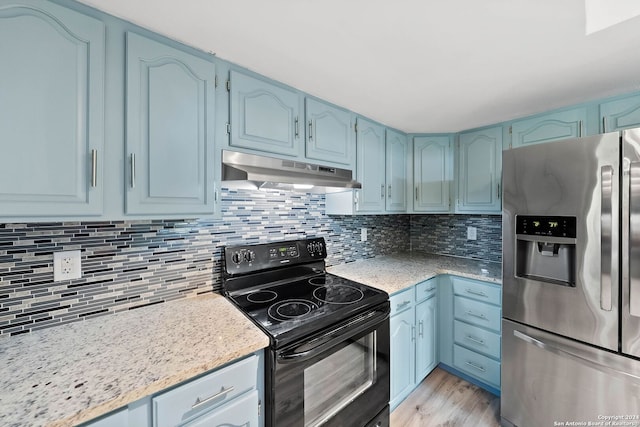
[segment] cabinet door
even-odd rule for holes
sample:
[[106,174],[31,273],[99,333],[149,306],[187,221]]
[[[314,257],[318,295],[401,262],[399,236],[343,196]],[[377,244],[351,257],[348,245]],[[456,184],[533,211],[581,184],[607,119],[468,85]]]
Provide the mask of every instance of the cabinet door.
[[358,190],[356,202],[357,212],[383,212],[385,205],[385,138],[384,127],[364,119],[359,118],[357,125],[357,179],[362,184],[362,188]]
[[127,33],[127,120],[126,129],[127,175],[126,214],[212,214],[214,201],[213,144],[215,65],[210,62],[133,33]]
[[550,114],[539,117],[513,122],[512,127],[512,147],[516,147],[559,140],[562,139],[584,136],[584,132],[586,117],[586,108],[578,108],[574,109]]
[[602,126],[601,130],[603,133],[612,132],[635,127],[640,127],[640,95],[635,96],[608,102],[601,104],[600,109],[601,122]]
[[355,159],[355,151],[354,134],[351,113],[332,106],[311,98],[305,98],[306,135],[306,158],[341,164],[349,168],[353,167]]
[[386,166],[385,170],[387,195],[386,200],[386,210],[390,212],[405,212],[407,208],[407,196],[408,174],[409,169],[408,164],[408,153],[409,149],[407,137],[400,133],[386,129]]
[[231,402],[204,415],[184,425],[186,427],[227,427],[231,426],[254,427],[258,427],[259,413],[259,403],[258,392],[255,390],[241,397],[235,399]]
[[18,4],[0,5],[0,76],[0,184],[0,216],[37,216],[41,217],[98,215],[102,213],[103,197],[102,167],[103,151],[105,28],[100,21],[47,1],[25,0]]
[[436,351],[437,323],[436,299],[435,296],[416,305],[416,325],[417,329],[416,346],[416,362],[415,382],[417,383],[427,376],[427,374],[433,370],[438,363]]
[[295,91],[271,84],[265,81],[245,75],[236,71],[231,71],[230,78],[231,83],[230,94],[230,115],[231,127],[230,146],[262,151],[270,153],[294,156],[299,156],[299,140],[301,133],[299,118],[299,95]]
[[390,384],[391,382],[390,399],[392,408],[398,403],[413,389],[415,374],[415,321],[414,310],[412,309],[400,313],[390,318],[390,348],[391,352],[390,357]]
[[414,163],[414,192],[413,196],[414,212],[448,212],[450,208],[450,184],[452,180],[451,155],[451,142],[449,136],[441,137],[415,137],[413,153]]
[[459,139],[458,166],[458,201],[457,212],[501,212],[501,197],[500,190],[501,174],[502,134],[502,128],[496,127],[477,131],[460,134]]

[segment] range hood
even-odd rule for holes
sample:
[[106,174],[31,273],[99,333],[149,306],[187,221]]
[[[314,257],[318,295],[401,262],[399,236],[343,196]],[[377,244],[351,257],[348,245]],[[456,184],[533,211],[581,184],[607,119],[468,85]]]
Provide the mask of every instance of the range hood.
[[286,159],[281,159],[258,155],[222,150],[222,181],[251,182],[259,188],[308,189],[316,187],[361,188],[361,184],[353,179],[351,170],[325,166]]

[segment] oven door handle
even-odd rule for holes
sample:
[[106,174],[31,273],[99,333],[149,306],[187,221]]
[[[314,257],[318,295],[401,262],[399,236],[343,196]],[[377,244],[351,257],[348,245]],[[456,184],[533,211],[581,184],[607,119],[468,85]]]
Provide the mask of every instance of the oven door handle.
[[384,308],[375,309],[360,315],[354,319],[347,322],[318,336],[304,342],[296,346],[277,355],[278,362],[285,363],[298,362],[306,360],[314,357],[342,342],[379,324],[388,318],[390,313],[390,308],[387,304]]

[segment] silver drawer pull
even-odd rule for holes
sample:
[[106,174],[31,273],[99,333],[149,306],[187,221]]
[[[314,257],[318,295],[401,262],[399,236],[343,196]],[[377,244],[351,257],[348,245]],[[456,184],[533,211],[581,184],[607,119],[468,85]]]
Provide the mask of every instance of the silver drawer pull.
[[97,150],[93,149],[91,151],[91,187],[95,188],[96,186],[97,188]]
[[195,409],[217,398],[234,390],[234,386],[232,386],[228,388],[221,387],[221,391],[201,401],[199,397],[198,397],[195,402],[192,406],[192,409]]
[[432,288],[428,288],[424,289],[424,292],[430,292],[435,290],[435,287],[430,287]]
[[396,309],[400,309],[405,307],[409,304],[410,304],[411,301],[404,301],[404,302],[397,304],[397,305]]
[[481,345],[484,345],[485,341],[480,339],[478,339],[470,335],[467,335],[465,338],[470,341],[474,342]]
[[479,371],[484,372],[486,372],[486,369],[483,367],[472,362],[467,361],[466,364],[467,365],[468,365]]
[[471,311],[466,311],[466,314],[473,317],[479,318],[485,320],[486,320],[486,318],[484,314],[478,314],[474,313]]
[[475,291],[471,289],[468,288],[464,290],[466,291],[469,295],[470,294],[483,297],[488,297],[487,294],[484,293],[479,291]]

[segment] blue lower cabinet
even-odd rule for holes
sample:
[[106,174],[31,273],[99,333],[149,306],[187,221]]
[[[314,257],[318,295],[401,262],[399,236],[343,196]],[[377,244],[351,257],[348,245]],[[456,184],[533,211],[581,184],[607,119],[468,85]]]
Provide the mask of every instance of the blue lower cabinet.
[[392,410],[406,398],[425,377],[436,367],[438,362],[436,342],[437,336],[437,314],[436,279],[431,279],[392,295],[390,299],[391,305],[390,331],[391,335],[391,385],[390,406]]
[[442,367],[478,385],[495,394],[499,394],[500,388],[501,340],[501,285],[452,276],[441,277],[439,292],[439,319],[440,324],[439,337],[439,356]]

